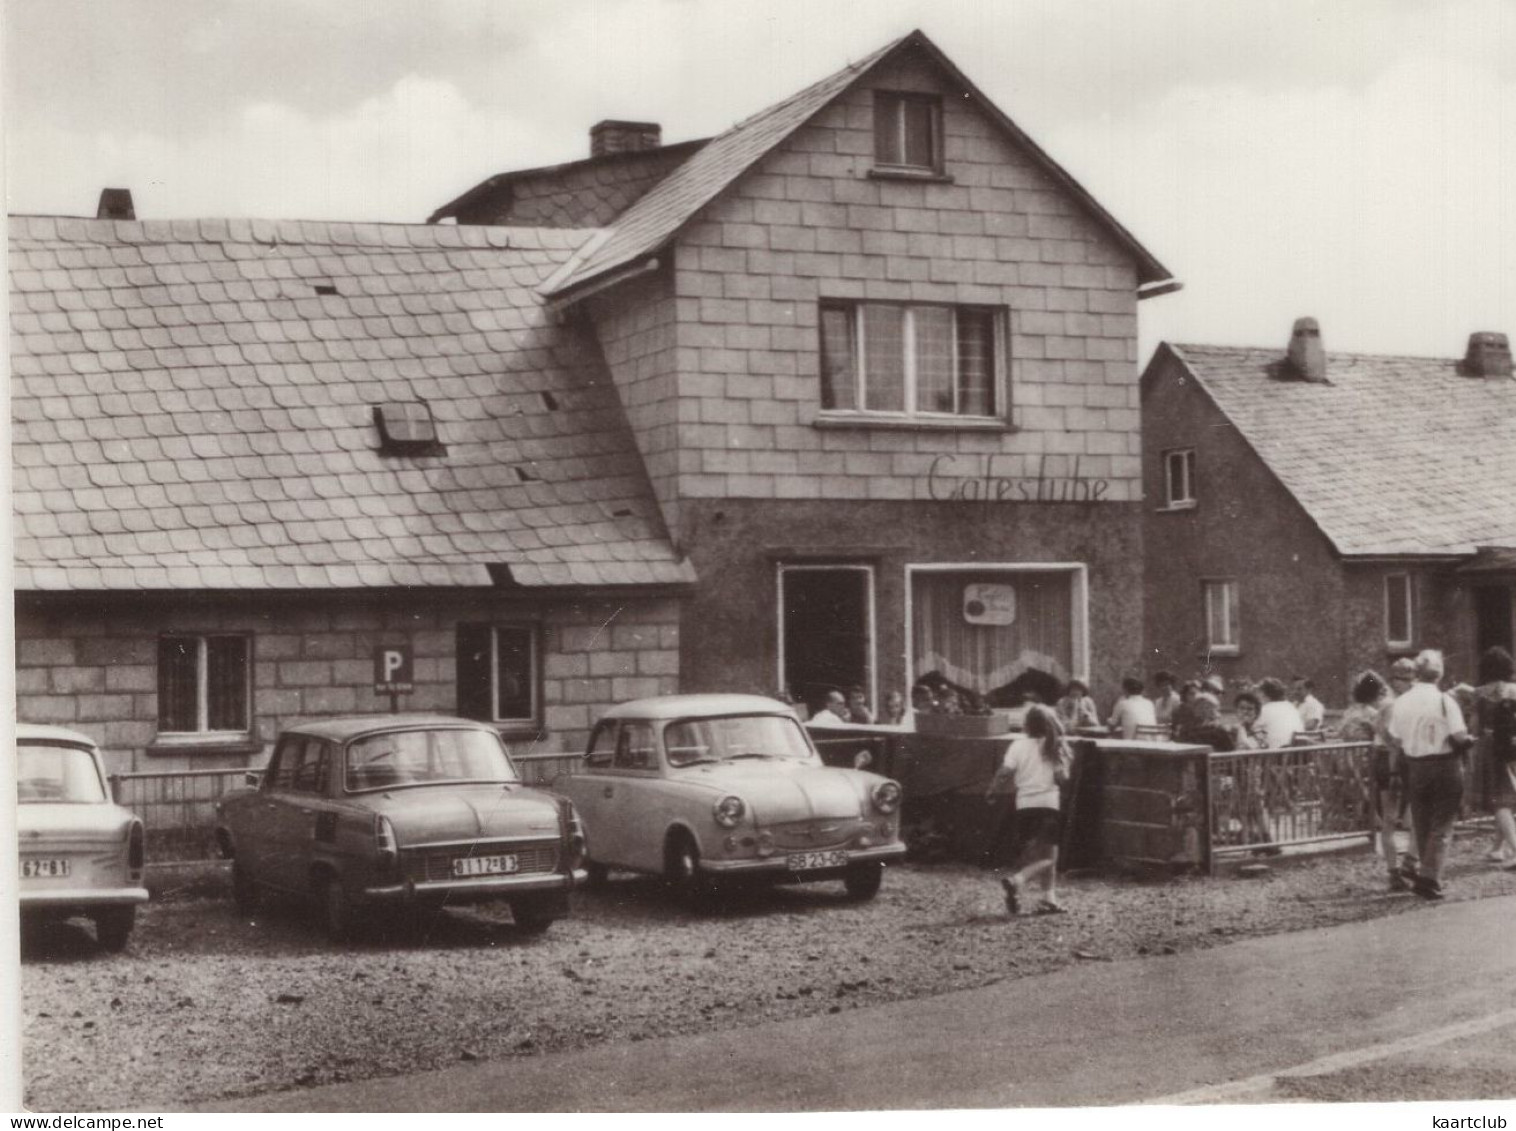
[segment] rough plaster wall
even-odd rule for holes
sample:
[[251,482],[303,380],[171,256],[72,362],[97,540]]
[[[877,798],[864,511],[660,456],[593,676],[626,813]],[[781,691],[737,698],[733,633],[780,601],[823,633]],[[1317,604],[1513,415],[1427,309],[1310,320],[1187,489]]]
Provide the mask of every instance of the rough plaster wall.
[[163,770],[261,764],[263,754],[147,753],[157,734],[156,647],[162,632],[253,632],[255,738],[266,749],[281,727],[298,718],[388,711],[388,700],[373,693],[373,648],[409,642],[414,654],[415,693],[401,697],[401,709],[456,713],[455,631],[460,622],[541,623],[545,742],[512,742],[513,750],[573,750],[581,748],[597,712],[623,699],[678,690],[678,604],[670,599],[509,604],[485,593],[477,598],[404,596],[361,601],[340,597],[317,601],[272,597],[255,605],[245,600],[232,604],[197,597],[73,611],[28,601],[17,613],[17,707],[20,720],[64,725],[83,731],[103,744],[112,771]]

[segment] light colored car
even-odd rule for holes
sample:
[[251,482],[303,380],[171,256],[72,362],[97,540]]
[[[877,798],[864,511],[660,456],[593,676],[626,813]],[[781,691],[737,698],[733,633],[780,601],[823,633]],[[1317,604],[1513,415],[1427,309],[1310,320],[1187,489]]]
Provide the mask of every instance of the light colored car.
[[367,715],[315,721],[284,730],[256,787],[228,794],[218,805],[217,839],[223,854],[231,858],[234,901],[243,913],[252,911],[266,888],[315,898],[327,931],[335,941],[348,937],[361,911],[391,906],[421,909],[488,900],[507,900],[519,930],[536,934],[568,911],[568,892],[583,879],[583,832],[568,800],[523,784],[496,730],[486,724],[442,715]]
[[874,773],[826,767],[790,706],[752,695],[675,695],[634,701],[614,707],[596,723],[582,767],[554,784],[572,799],[586,826],[591,881],[599,881],[611,868],[663,875],[672,885],[696,894],[715,878],[756,877],[779,883],[842,879],[853,899],[868,899],[877,894],[886,864],[902,859],[907,851],[899,836],[900,785]]
[[143,883],[144,833],[143,823],[130,811],[114,803],[98,747],[90,737],[64,728],[21,723],[16,726],[16,762],[20,872],[20,906],[23,919],[65,918],[80,915],[92,918],[100,946],[113,952],[124,949],[134,924],[136,907],[150,898]]

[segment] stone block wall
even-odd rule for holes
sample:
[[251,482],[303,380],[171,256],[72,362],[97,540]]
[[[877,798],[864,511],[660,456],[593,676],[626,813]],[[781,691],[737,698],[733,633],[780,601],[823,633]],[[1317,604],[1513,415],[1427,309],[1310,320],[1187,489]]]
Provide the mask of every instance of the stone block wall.
[[[456,626],[463,621],[538,625],[543,734],[506,734],[514,751],[580,750],[597,713],[622,700],[679,690],[679,607],[673,599],[640,597],[619,600],[508,602],[492,594],[370,597],[330,593],[321,599],[271,595],[261,600],[187,596],[174,601],[146,597],[90,604],[22,595],[17,610],[17,711],[22,721],[63,725],[85,732],[101,743],[113,772],[259,766],[279,729],[300,718],[389,711],[389,700],[373,691],[373,649],[382,645],[409,644],[414,656],[414,692],[400,698],[401,710],[456,713]],[[157,743],[157,639],[162,633],[249,632],[253,638],[253,740],[232,747],[167,745]]]

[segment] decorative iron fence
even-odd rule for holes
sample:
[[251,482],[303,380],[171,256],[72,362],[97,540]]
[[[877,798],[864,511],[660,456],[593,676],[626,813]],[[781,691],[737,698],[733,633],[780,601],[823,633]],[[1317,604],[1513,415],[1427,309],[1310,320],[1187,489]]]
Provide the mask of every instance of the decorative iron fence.
[[1371,837],[1375,827],[1371,745],[1365,743],[1329,743],[1253,751],[1213,752],[1208,758],[1211,859],[1306,844]]
[[186,771],[138,772],[111,775],[112,791],[118,803],[134,811],[143,821],[146,834],[146,859],[153,863],[189,861],[215,858],[219,855],[213,837],[215,804],[223,795],[248,783],[249,770],[243,768]]

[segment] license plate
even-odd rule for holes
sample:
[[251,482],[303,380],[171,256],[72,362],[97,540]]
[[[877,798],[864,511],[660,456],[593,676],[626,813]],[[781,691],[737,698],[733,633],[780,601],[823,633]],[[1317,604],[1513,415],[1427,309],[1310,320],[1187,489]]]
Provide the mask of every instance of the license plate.
[[847,854],[843,851],[831,851],[827,852],[815,852],[788,854],[787,864],[790,871],[799,871],[842,867],[847,865]]
[[510,874],[516,873],[519,869],[518,857],[514,855],[494,855],[490,856],[475,856],[455,858],[452,865],[453,875],[458,878]]
[[70,861],[66,859],[24,859],[21,866],[21,878],[58,878],[70,876]]

